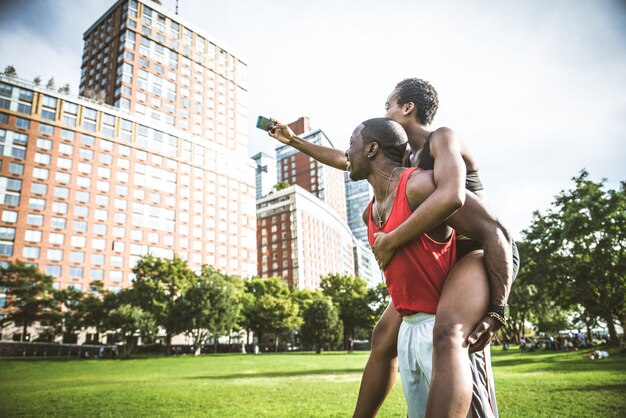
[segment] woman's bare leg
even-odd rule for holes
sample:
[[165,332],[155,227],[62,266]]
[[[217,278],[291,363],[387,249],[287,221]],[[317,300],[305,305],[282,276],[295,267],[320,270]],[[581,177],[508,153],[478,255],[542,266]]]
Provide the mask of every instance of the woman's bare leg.
[[392,301],[375,326],[372,335],[372,349],[365,367],[362,378],[357,403],[353,417],[374,417],[394,384],[398,369],[397,356],[397,341],[399,329],[402,319],[398,316]]
[[476,251],[467,255],[457,262],[447,277],[439,301],[433,335],[433,370],[426,417],[466,417],[470,407],[472,396],[472,377],[466,339],[488,309],[489,297],[489,285],[483,261],[482,251]]

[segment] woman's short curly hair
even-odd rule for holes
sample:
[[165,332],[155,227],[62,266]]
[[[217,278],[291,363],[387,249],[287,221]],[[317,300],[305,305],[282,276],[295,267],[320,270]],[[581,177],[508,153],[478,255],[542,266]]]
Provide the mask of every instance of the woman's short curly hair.
[[436,114],[439,105],[437,92],[431,84],[424,80],[416,78],[409,78],[400,82],[396,85],[397,101],[400,105],[411,102],[415,104],[417,112],[417,121],[425,125],[430,125]]

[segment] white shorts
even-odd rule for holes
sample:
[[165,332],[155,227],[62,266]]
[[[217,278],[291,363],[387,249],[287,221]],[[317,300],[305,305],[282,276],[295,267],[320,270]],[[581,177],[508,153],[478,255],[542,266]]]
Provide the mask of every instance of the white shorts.
[[433,331],[435,320],[435,314],[417,313],[409,316],[404,316],[400,327],[397,346],[398,360],[403,389],[408,408],[408,418],[420,418],[425,416],[430,386],[432,371],[433,337]]

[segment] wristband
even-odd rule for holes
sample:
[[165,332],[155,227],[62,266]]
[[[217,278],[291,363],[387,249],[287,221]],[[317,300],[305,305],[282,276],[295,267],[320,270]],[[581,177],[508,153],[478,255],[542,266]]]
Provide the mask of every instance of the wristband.
[[504,316],[501,315],[496,312],[491,311],[486,314],[486,315],[496,320],[504,327],[508,326],[507,325],[507,321]]

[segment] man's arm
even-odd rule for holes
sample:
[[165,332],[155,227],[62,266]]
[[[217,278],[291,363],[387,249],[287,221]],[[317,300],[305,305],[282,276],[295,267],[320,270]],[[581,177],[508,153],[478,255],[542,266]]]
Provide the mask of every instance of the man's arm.
[[347,170],[347,159],[344,152],[340,150],[315,144],[298,137],[293,132],[288,126],[281,123],[277,123],[272,131],[267,132],[270,136],[276,139],[280,142],[291,146],[320,162],[326,165],[345,171]]
[[431,154],[435,158],[434,171],[434,181],[436,188],[429,197],[424,200],[404,223],[388,234],[378,234],[372,250],[383,268],[387,265],[396,249],[416,238],[423,233],[430,231],[442,223],[464,204],[465,196],[465,183],[466,167],[461,154],[461,147],[453,132],[447,128],[439,128],[432,136],[430,146]]

